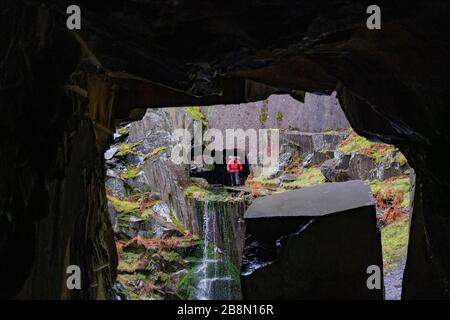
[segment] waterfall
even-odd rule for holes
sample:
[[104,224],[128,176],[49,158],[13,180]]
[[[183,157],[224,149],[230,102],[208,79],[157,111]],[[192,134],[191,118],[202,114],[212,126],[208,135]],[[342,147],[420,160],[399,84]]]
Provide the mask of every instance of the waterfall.
[[200,300],[207,300],[224,299],[228,300],[240,298],[239,278],[236,274],[236,268],[230,260],[230,252],[226,249],[219,249],[219,242],[226,243],[225,248],[228,248],[232,238],[228,238],[228,225],[223,222],[228,220],[226,207],[221,203],[204,201],[202,213],[202,231],[201,235],[202,239],[202,258],[197,271],[199,280],[196,292],[196,298]]

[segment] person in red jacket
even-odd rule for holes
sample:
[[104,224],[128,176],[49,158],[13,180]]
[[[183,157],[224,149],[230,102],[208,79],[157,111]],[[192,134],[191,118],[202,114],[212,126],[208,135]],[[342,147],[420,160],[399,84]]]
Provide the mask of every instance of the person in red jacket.
[[239,186],[240,184],[240,173],[243,169],[242,163],[240,161],[238,157],[229,156],[229,160],[230,159],[227,164],[227,171],[230,175],[231,185],[234,186],[234,185]]

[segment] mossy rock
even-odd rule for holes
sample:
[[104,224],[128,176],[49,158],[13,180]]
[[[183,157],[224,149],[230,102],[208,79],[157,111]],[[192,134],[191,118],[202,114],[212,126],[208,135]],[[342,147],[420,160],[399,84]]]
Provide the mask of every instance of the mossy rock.
[[202,112],[200,107],[198,106],[188,106],[183,108],[185,109],[185,110],[192,119],[196,121],[201,122],[203,127],[208,127],[208,122],[206,118]]
[[349,129],[350,134],[346,139],[341,142],[336,150],[344,154],[349,155],[356,153],[362,154],[370,157],[377,163],[382,163],[386,164],[389,163],[396,149],[394,146],[388,144],[372,142],[361,136],[351,129]]
[[128,167],[120,176],[121,179],[124,180],[128,180],[135,179],[140,172],[141,171],[139,168],[135,167]]
[[326,182],[326,178],[318,167],[311,167],[307,168],[304,168],[297,180],[290,182],[286,182],[281,185],[287,189],[295,189],[312,186],[322,184]]
[[116,154],[116,156],[123,157],[129,154],[132,154],[137,155],[137,154],[133,149],[142,144],[140,143],[142,142],[136,142],[138,143],[133,143],[121,144],[117,146],[118,150]]
[[280,183],[280,181],[278,178],[270,179],[266,176],[257,176],[259,177],[255,177],[252,179],[247,179],[245,183],[247,187],[252,188],[258,189],[263,188],[275,188],[279,187]]
[[165,146],[161,146],[156,148],[155,149],[148,153],[144,156],[144,161],[146,161],[151,158],[159,154],[167,149],[167,147]]
[[122,135],[126,135],[129,134],[129,130],[128,127],[121,127],[123,128],[119,128],[117,131],[118,133]]
[[227,201],[228,199],[228,194],[225,190],[213,191],[196,184],[191,184],[186,188],[184,189],[184,193],[185,197],[190,198],[196,199],[200,201]]

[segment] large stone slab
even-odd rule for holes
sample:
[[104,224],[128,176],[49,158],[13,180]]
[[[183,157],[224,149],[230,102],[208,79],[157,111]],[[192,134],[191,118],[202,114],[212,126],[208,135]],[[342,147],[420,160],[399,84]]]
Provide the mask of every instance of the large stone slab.
[[341,183],[329,183],[318,186],[283,193],[256,199],[245,214],[246,236],[241,273],[243,299],[383,299],[383,288],[371,290],[367,288],[367,268],[372,265],[379,266],[382,285],[382,262],[380,234],[376,224],[375,208],[371,198],[369,187],[361,181],[350,181]]

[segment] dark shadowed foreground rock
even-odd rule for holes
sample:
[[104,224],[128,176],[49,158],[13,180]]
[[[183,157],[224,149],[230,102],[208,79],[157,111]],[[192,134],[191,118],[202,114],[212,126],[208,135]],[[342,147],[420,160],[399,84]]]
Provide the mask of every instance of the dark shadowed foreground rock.
[[243,299],[383,299],[382,289],[368,290],[367,285],[367,267],[373,265],[382,266],[380,233],[376,226],[375,210],[368,186],[361,181],[351,181],[340,183],[331,183],[256,199],[245,214],[246,236],[241,274]]

